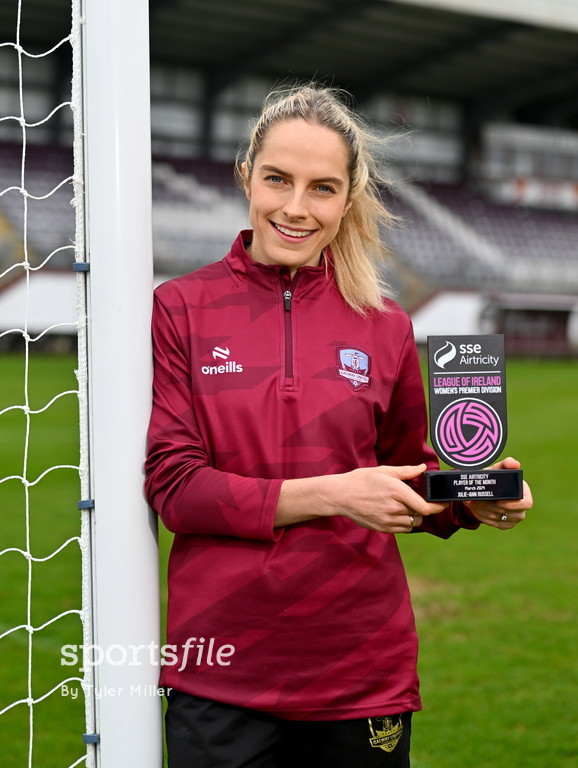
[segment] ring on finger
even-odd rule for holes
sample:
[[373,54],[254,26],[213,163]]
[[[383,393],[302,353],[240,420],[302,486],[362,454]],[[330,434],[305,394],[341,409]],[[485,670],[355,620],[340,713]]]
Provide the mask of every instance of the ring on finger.
[[410,520],[411,530],[413,530],[414,526],[414,524],[415,520],[413,515],[411,515],[409,516]]
[[508,517],[507,513],[503,513],[500,518],[501,522],[506,522],[508,521]]

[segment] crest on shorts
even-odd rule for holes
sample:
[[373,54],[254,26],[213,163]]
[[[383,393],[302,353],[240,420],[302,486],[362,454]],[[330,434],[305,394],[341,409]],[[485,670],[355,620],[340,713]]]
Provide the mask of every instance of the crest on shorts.
[[358,349],[346,347],[341,347],[337,349],[337,371],[339,376],[347,380],[351,387],[356,391],[369,386],[371,380],[369,375],[371,364],[371,359],[368,354]]
[[371,734],[370,743],[373,748],[380,748],[388,753],[393,751],[397,745],[403,733],[403,724],[400,715],[394,724],[394,718],[385,716],[385,717],[368,718],[369,727]]

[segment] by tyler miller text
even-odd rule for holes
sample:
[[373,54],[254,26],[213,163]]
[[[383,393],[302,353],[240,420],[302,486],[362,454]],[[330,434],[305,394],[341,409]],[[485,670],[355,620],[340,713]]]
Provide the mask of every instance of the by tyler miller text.
[[152,684],[135,684],[128,686],[113,686],[75,685],[63,684],[61,687],[61,696],[73,699],[82,698],[83,695],[92,696],[99,700],[103,698],[119,698],[125,696],[151,697],[168,695],[172,689],[162,687]]

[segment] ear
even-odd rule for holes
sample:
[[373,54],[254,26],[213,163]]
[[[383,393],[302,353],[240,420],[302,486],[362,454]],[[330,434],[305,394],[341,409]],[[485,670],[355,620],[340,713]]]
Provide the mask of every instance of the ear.
[[345,216],[349,211],[352,205],[353,200],[349,200],[346,204],[342,213],[341,219],[342,218],[346,217]]
[[241,165],[241,170],[243,178],[243,184],[245,193],[248,200],[250,201],[250,183],[248,177],[247,178],[246,164],[244,161]]

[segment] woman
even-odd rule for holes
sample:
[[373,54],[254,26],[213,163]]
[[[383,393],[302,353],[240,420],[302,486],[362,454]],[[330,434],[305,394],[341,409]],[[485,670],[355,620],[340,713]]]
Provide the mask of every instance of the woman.
[[[406,578],[393,534],[423,530],[446,538],[460,528],[476,528],[481,523],[504,529],[518,525],[532,501],[527,486],[520,502],[429,504],[416,492],[418,476],[437,462],[426,442],[426,414],[421,377],[409,319],[395,303],[384,298],[375,263],[381,249],[379,229],[389,218],[379,198],[369,132],[330,89],[308,86],[269,97],[252,132],[250,146],[238,169],[249,202],[252,231],[242,232],[223,261],[164,284],[156,291],[154,320],[155,382],[146,485],[148,499],[175,536],[169,567],[168,642],[174,652],[163,668],[161,683],[170,689],[166,736],[171,768],[312,766],[408,766],[411,713],[421,708],[416,670],[417,640]],[[519,467],[519,462],[506,458],[498,467]]]

